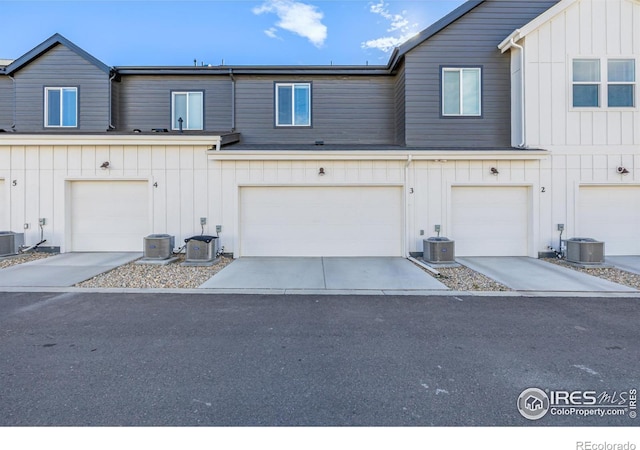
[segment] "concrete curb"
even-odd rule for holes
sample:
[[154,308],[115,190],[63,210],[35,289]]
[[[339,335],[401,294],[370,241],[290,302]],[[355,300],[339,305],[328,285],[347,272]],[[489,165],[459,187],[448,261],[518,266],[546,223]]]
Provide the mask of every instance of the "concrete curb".
[[211,295],[239,294],[248,295],[308,295],[347,296],[352,295],[389,296],[415,296],[468,297],[580,297],[635,298],[640,300],[640,292],[587,292],[565,291],[462,291],[440,290],[343,290],[291,289],[204,289],[200,288],[192,289],[166,289],[156,288],[150,289],[128,288],[88,288],[66,287],[0,287],[0,293],[26,292],[55,293],[78,293],[133,294],[188,294]]

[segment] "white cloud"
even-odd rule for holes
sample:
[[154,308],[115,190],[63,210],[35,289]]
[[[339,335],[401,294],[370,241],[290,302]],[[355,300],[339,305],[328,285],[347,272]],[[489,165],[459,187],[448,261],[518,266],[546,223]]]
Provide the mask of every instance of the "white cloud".
[[[321,47],[324,43],[327,37],[327,28],[322,22],[324,15],[317,7],[294,0],[266,0],[262,5],[253,9],[253,13],[257,15],[265,13],[273,13],[277,15],[279,20],[274,26],[291,32],[308,39],[311,43],[317,47]],[[277,37],[275,27],[272,27],[264,32],[270,37]]]
[[276,39],[281,39],[277,34],[277,30],[275,27],[271,27],[271,28],[264,30],[264,32],[268,37]]
[[370,5],[370,12],[380,16],[384,19],[389,22],[389,26],[386,31],[397,35],[393,36],[386,36],[366,41],[361,44],[362,48],[367,49],[376,49],[381,51],[387,53],[413,36],[417,33],[417,24],[411,24],[409,20],[406,16],[408,12],[404,11],[400,13],[391,13],[388,6],[384,0],[378,0],[380,2]]

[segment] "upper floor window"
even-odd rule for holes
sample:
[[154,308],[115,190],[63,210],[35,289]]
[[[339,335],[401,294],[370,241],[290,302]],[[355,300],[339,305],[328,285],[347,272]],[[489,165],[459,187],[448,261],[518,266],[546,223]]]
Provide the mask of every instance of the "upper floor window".
[[203,130],[203,92],[172,92],[172,130]]
[[[573,87],[572,91],[573,95],[572,105],[577,108],[586,107],[599,108],[606,98],[606,107],[635,107],[635,59],[611,59],[604,61],[597,59],[573,59]],[[603,99],[603,89],[607,89]]]
[[77,127],[78,117],[77,118],[78,103],[77,105],[78,91],[76,87],[45,87],[45,127]]
[[442,68],[442,116],[481,116],[481,68],[478,67],[474,68]]
[[311,83],[276,83],[276,126],[311,126]]

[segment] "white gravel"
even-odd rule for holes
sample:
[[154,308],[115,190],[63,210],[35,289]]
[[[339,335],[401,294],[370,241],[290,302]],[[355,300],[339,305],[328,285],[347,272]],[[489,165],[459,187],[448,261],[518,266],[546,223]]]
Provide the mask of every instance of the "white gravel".
[[183,288],[187,289],[196,288],[202,284],[234,260],[224,256],[220,257],[220,261],[214,265],[201,267],[197,266],[184,266],[180,265],[184,260],[185,255],[179,255],[179,259],[175,262],[166,265],[144,264],[129,263],[75,285],[76,287],[93,288]]
[[563,260],[555,259],[549,258],[551,259],[544,259],[544,261],[559,265],[564,267],[591,275],[613,282],[634,288],[640,290],[640,275],[625,271],[614,267],[602,268],[595,267],[593,268],[580,268],[567,263]]
[[2,269],[16,265],[45,258],[49,257],[54,255],[56,253],[51,253],[31,252],[3,258],[0,258],[0,269]]
[[430,272],[426,270],[425,271],[436,278],[452,290],[461,291],[510,291],[511,289],[465,266],[458,266],[460,267],[442,268],[435,269],[440,273],[440,276],[435,276]]

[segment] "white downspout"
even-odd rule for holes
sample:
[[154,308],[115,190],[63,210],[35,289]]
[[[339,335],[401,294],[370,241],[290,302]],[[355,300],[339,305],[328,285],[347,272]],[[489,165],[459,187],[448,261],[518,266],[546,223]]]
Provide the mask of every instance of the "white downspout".
[[116,128],[113,124],[113,97],[112,88],[113,80],[116,78],[117,74],[114,69],[114,71],[112,75],[109,79],[109,87],[108,91],[109,99],[109,109],[108,126],[109,130],[112,130]]
[[404,172],[405,196],[405,252],[405,256],[407,259],[410,258],[409,245],[409,203],[410,189],[408,185],[409,177],[409,167],[411,164],[413,159],[411,154],[409,154],[405,165]]
[[520,87],[521,101],[520,105],[521,111],[521,134],[522,132],[521,141],[518,147],[523,148],[527,147],[526,146],[526,129],[525,110],[526,112],[525,103],[525,68],[524,47],[520,45],[515,43],[513,37],[510,41],[511,46],[520,49],[520,65],[521,63],[520,72]]

